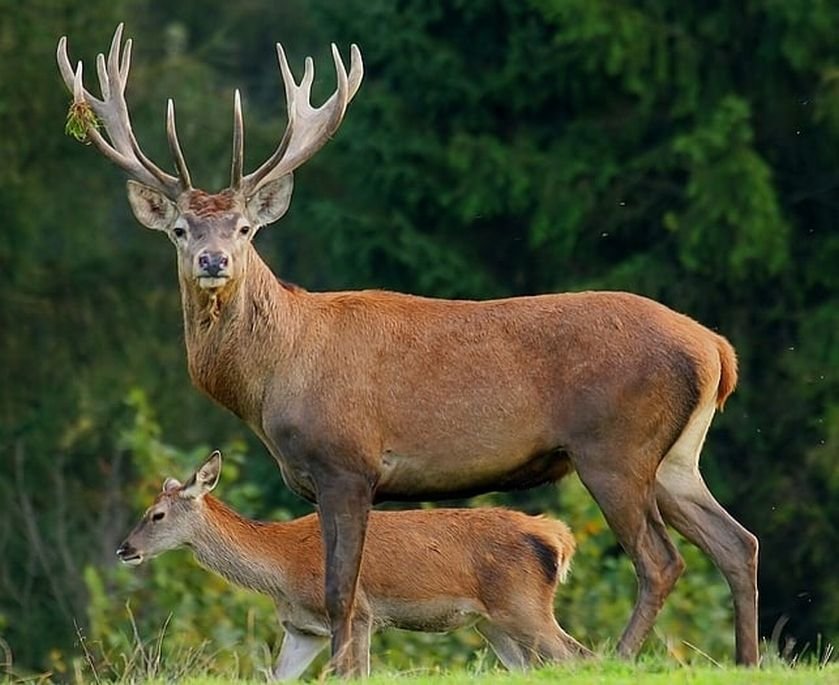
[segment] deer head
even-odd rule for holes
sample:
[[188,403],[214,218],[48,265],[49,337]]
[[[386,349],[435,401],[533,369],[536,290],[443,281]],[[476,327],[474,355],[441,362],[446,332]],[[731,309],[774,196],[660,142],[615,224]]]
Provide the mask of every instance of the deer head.
[[215,488],[219,478],[222,464],[221,453],[216,449],[184,485],[172,477],[165,480],[161,492],[126,539],[117,550],[117,555],[122,562],[131,565],[139,565],[145,560],[189,543],[205,525],[203,496]]
[[125,98],[125,91],[130,66],[132,42],[129,38],[122,47],[123,24],[119,24],[114,34],[107,59],[100,53],[97,57],[97,70],[102,98],[95,97],[84,88],[82,62],[73,70],[68,56],[66,36],[59,40],[56,59],[64,82],[73,95],[74,106],[90,107],[101,125],[107,140],[93,124],[85,131],[92,144],[128,174],[128,197],[135,216],[143,226],[165,232],[177,248],[180,277],[211,293],[243,277],[247,266],[248,245],[260,227],[274,222],[284,215],[290,203],[293,185],[292,172],[314,155],[338,129],[348,104],[358,89],[363,75],[361,55],[356,45],[351,45],[351,63],[348,75],[335,44],[332,51],[337,77],[337,89],[321,107],[313,107],[310,102],[314,71],[313,60],[307,56],[302,81],[296,84],[281,44],[276,47],[287,102],[288,124],[275,152],[251,174],[243,175],[244,130],[240,94],[236,91],[234,101],[233,149],[230,187],[218,193],[209,193],[193,187],[187,165],[178,140],[173,100],[168,100],[166,122],[167,138],[177,171],[177,177],[165,172],[143,153],[134,135]]

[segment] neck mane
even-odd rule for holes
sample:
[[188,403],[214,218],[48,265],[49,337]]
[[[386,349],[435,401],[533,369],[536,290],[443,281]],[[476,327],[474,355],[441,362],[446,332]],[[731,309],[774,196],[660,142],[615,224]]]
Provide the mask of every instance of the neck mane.
[[259,410],[266,380],[275,375],[270,372],[272,366],[281,364],[290,356],[295,328],[293,299],[302,290],[280,282],[250,244],[243,255],[242,276],[211,293],[198,287],[194,281],[183,273],[179,273],[189,371],[194,384],[218,402],[251,424],[259,421]]
[[204,502],[206,509],[205,524],[190,545],[195,556],[201,565],[239,586],[273,596],[284,595],[287,581],[286,563],[277,554],[277,545],[270,547],[265,543],[270,528],[270,536],[276,537],[283,530],[283,523],[261,523],[245,518],[211,495],[205,495]]

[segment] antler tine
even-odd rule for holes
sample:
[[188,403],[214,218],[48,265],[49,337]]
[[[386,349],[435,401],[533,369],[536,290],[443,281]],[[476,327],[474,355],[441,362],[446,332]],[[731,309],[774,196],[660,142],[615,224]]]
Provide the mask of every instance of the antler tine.
[[98,53],[96,61],[97,71],[98,78],[103,99],[107,100],[111,97],[110,88],[110,84],[107,73],[107,69],[104,56],[102,53]]
[[261,185],[267,181],[290,173],[309,159],[324,145],[340,126],[348,104],[359,88],[363,75],[363,66],[360,51],[356,45],[351,45],[351,63],[349,76],[335,44],[331,45],[337,80],[337,89],[321,107],[311,106],[311,88],[314,78],[314,64],[310,56],[306,58],[304,73],[300,85],[295,81],[282,46],[277,43],[277,54],[287,102],[288,122],[283,138],[273,154],[256,170],[243,179],[242,188],[246,194],[251,194]]
[[243,176],[243,154],[244,142],[243,119],[240,92],[236,88],[234,98],[234,115],[233,146],[231,170],[231,180],[230,187],[237,191],[241,188]]
[[[125,86],[122,82],[122,74],[119,73],[119,66],[120,48],[122,36],[124,29],[124,23],[120,22],[115,30],[108,53],[107,62],[107,68],[109,79],[116,79],[120,86]],[[127,74],[125,76],[127,80]]]
[[73,90],[74,103],[80,103],[84,101],[83,74],[83,63],[79,61],[74,75],[72,92]]
[[360,86],[364,71],[360,50],[354,42],[350,48],[351,58],[350,71],[348,79],[349,83],[348,102],[354,97]]
[[177,135],[175,120],[174,100],[170,98],[167,103],[167,119],[166,124],[168,144],[172,155],[175,161],[182,187],[184,190],[192,188],[191,177]]
[[84,103],[92,109],[107,134],[107,141],[93,125],[87,129],[87,136],[97,149],[134,178],[161,191],[172,199],[190,186],[188,171],[184,177],[185,166],[182,153],[176,160],[180,177],[175,177],[163,171],[142,152],[134,135],[124,94],[131,62],[132,41],[128,39],[121,45],[124,25],[120,23],[114,32],[107,58],[100,53],[97,57],[96,64],[102,99],[97,98],[84,88],[81,63],[74,73],[68,56],[66,35],[59,40],[56,54],[59,69],[66,86],[73,93],[75,105]]

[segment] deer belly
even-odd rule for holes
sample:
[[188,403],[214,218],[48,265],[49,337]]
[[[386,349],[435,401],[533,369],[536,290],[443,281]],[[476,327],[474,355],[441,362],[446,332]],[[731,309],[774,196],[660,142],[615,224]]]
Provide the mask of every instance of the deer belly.
[[484,613],[483,609],[477,601],[465,598],[449,597],[419,600],[390,598],[384,599],[377,599],[372,603],[377,627],[393,627],[406,630],[426,632],[444,632],[474,624]]
[[381,475],[377,489],[377,499],[421,499],[433,496],[453,497],[464,496],[495,490],[500,491],[527,488],[558,480],[571,471],[572,467],[568,454],[559,446],[544,450],[538,450],[524,454],[486,454],[469,457],[463,456],[401,454],[388,450],[381,457]]

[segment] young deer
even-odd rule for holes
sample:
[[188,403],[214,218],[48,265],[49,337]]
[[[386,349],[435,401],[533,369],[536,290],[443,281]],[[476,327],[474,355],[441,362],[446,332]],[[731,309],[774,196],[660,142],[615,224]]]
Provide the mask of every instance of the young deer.
[[293,173],[334,135],[362,79],[361,55],[353,45],[349,74],[333,47],[338,89],[320,108],[309,104],[314,67],[309,59],[301,83],[296,83],[280,46],[278,54],[288,107],[288,127],[272,157],[250,174],[243,175],[243,125],[239,96],[235,98],[231,186],[215,195],[194,188],[176,135],[173,106],[169,101],[167,132],[178,175],[173,177],[144,156],[133,133],[125,97],[132,45],[121,48],[122,25],[118,26],[107,59],[100,54],[96,65],[103,98],[95,97],[83,87],[81,63],[72,69],[64,37],[58,44],[58,65],[78,109],[91,108],[103,126],[87,130],[92,145],[129,174],[128,197],[138,221],[167,235],[176,247],[189,371],[195,385],[247,422],[277,461],[287,485],[318,505],[326,558],[325,601],[331,627],[334,664],[340,674],[357,672],[350,630],[370,506],[381,500],[432,500],[486,491],[517,489],[555,481],[574,469],[596,500],[616,536],[633,561],[639,581],[635,607],[617,646],[621,655],[636,654],[685,565],[664,525],[668,523],[711,556],[730,584],[734,602],[737,660],[748,665],[757,663],[757,539],[729,515],[710,493],[699,471],[699,455],[713,417],[737,385],[737,360],[729,341],[695,321],[646,298],[619,292],[585,292],[521,297],[480,302],[434,299],[381,291],[314,293],[279,282],[251,244],[258,229],[279,219],[290,205]]
[[[576,546],[569,528],[559,521],[496,508],[372,511],[362,565],[353,626],[357,656],[363,673],[369,672],[369,639],[371,632],[387,627],[439,633],[473,623],[506,667],[516,669],[590,652],[562,630],[553,615],[553,599],[558,581],[564,581]],[[136,564],[177,547],[188,546],[204,567],[241,586],[269,595],[275,602],[285,635],[273,676],[278,679],[298,678],[329,641],[330,623],[324,604],[324,564],[319,522],[315,514],[288,522],[264,523],[246,519],[209,494],[218,482],[222,461],[216,450],[184,485],[171,478],[116,553],[125,564]]]

